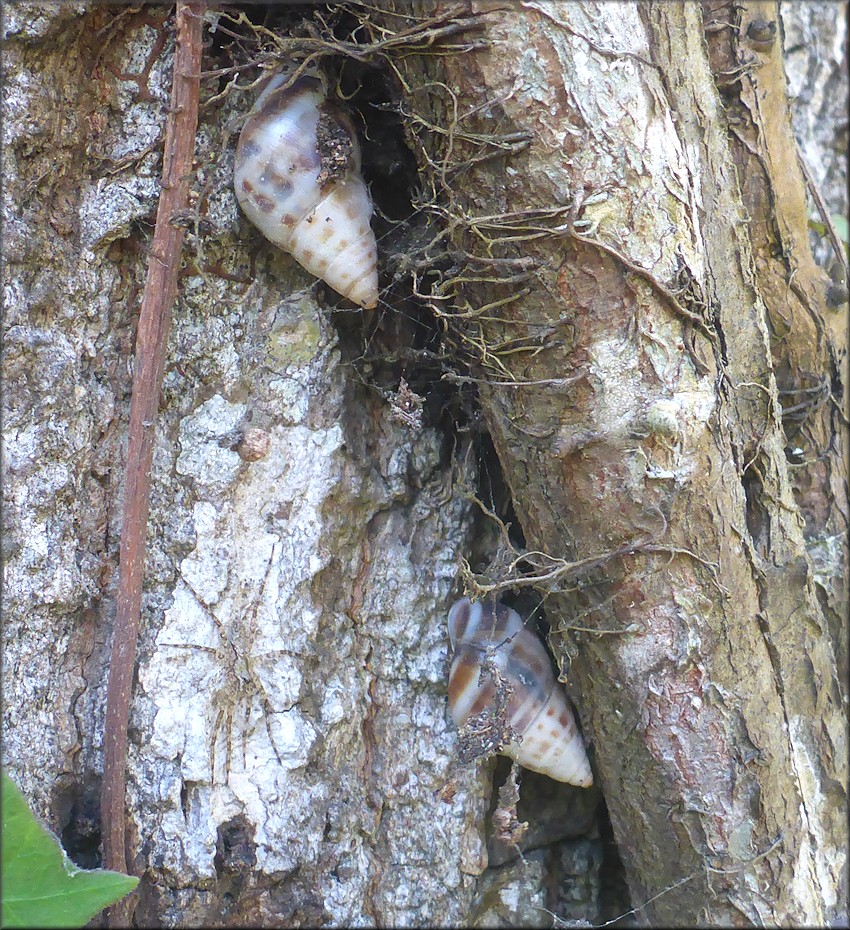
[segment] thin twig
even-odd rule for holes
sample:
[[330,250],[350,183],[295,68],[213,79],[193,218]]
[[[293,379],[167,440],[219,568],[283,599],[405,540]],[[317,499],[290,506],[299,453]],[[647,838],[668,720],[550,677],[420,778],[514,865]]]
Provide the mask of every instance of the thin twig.
[[806,183],[824,223],[836,258],[842,268],[844,276],[844,282],[847,283],[850,272],[846,250],[837,232],[836,228],[820,190],[811,172],[798,143],[796,148],[798,161]]
[[[140,623],[145,544],[149,507],[154,428],[159,400],[167,336],[176,292],[184,229],[171,223],[173,217],[187,208],[189,183],[197,130],[203,18],[206,0],[179,0],[176,11],[177,37],[174,59],[171,103],[166,119],[161,191],[137,333],[130,420],[115,627],[110,664],[104,739],[104,773],[101,814],[103,820],[105,865],[111,869],[132,873],[132,857],[127,855],[125,800],[127,733],[137,641]],[[113,926],[127,926],[133,904],[131,899],[112,909],[108,919]]]
[[657,65],[638,54],[627,50],[601,47],[588,37],[548,10],[536,3],[525,0],[521,0],[521,5],[528,9],[532,9],[544,16],[562,28],[569,34],[579,38],[600,55],[608,59],[619,60],[625,57],[631,58],[650,68],[661,71]]
[[[663,896],[697,877],[698,872],[692,872],[662,890],[638,906],[616,917],[599,924],[585,924],[593,930],[599,930],[599,928],[603,928],[636,914],[644,909],[650,904]],[[554,917],[556,927],[565,927],[570,926],[570,923],[559,917],[551,911],[544,907],[536,906],[535,910],[542,910]]]
[[570,229],[569,234],[576,240],[597,248],[613,257],[627,268],[649,283],[659,293],[665,297],[676,313],[687,319],[703,333],[710,341],[715,342],[717,338],[715,333],[710,330],[701,316],[685,308],[672,291],[667,287],[648,269],[632,261],[616,248],[595,237],[586,236]]

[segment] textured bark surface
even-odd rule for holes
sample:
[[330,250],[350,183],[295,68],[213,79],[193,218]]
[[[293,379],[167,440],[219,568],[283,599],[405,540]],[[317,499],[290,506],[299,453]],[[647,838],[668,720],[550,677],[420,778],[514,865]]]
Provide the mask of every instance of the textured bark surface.
[[[731,152],[742,182],[741,193],[748,214],[757,288],[765,304],[775,377],[781,405],[786,458],[796,503],[805,522],[804,533],[816,584],[825,594],[820,601],[830,628],[841,671],[839,682],[845,685],[847,665],[846,586],[817,577],[846,578],[845,536],[848,522],[846,489],[846,442],[841,420],[841,376],[846,384],[846,292],[838,307],[832,295],[838,285],[814,262],[808,247],[806,188],[800,160],[812,157],[791,143],[790,119],[779,32],[767,48],[748,35],[758,35],[763,23],[778,22],[774,3],[738,4],[739,30],[719,29],[708,31],[709,60],[722,94],[730,132]],[[727,22],[736,10],[715,5],[711,9],[711,22]],[[835,276],[846,284],[846,274],[836,266]],[[825,185],[830,180],[828,171],[821,171]],[[833,209],[846,208],[846,202],[839,200]]]
[[[554,586],[545,606],[587,714],[602,787],[636,900],[651,900],[645,917],[659,923],[823,922],[841,913],[846,892],[846,732],[830,629],[820,605],[806,544],[806,499],[828,505],[809,524],[809,534],[847,525],[840,417],[829,417],[827,450],[815,464],[817,481],[789,474],[777,381],[784,369],[799,379],[803,353],[814,355],[832,385],[838,381],[836,360],[844,348],[825,327],[824,277],[808,258],[801,177],[796,169],[776,57],[755,72],[769,80],[751,87],[734,68],[719,69],[706,57],[700,8],[690,5],[525,4],[523,18],[493,16],[489,48],[442,62],[442,78],[477,118],[464,128],[482,133],[494,113],[513,130],[527,131],[537,143],[513,161],[506,177],[473,168],[457,193],[458,213],[522,222],[517,210],[554,210],[607,187],[608,199],[573,215],[593,226],[561,226],[521,246],[538,263],[521,301],[504,286],[498,319],[471,314],[465,322],[483,348],[480,371],[486,383],[497,356],[502,377],[528,386],[482,384],[482,403],[529,548],[567,561],[630,548],[632,552],[581,578],[576,591]],[[759,101],[760,138],[750,148],[773,195],[754,196],[754,166],[736,165],[742,128],[729,117],[730,83],[737,101]],[[772,358],[769,323],[781,283],[802,293],[794,354]],[[721,9],[724,35],[746,30],[752,10]],[[759,229],[783,225],[788,237],[778,264]],[[497,350],[525,339],[526,352]],[[785,133],[785,149],[775,147],[770,136]],[[516,254],[496,240],[492,254]]]
[[[489,770],[456,766],[445,708],[446,611],[467,532],[468,503],[454,492],[446,437],[431,425],[416,433],[391,420],[389,404],[357,383],[341,360],[335,330],[310,278],[259,239],[239,217],[231,189],[233,144],[220,160],[227,120],[248,110],[248,95],[202,115],[194,190],[212,185],[202,253],[190,230],[173,325],[156,437],[140,655],[130,730],[128,811],[137,872],[147,875],[135,919],[147,924],[286,923],[368,925],[464,920],[486,857],[483,822],[490,791]],[[5,343],[7,572],[4,680],[5,758],[34,807],[88,866],[96,864],[106,665],[114,607],[124,453],[135,320],[156,204],[173,41],[168,8],[126,10],[24,4],[6,11],[6,250],[9,278]],[[268,454],[252,463],[239,455],[249,426],[268,435]]]
[[[808,257],[800,178],[749,169],[744,156],[765,162],[774,116],[752,106],[783,91],[778,51],[732,90],[718,90],[718,53],[735,54],[748,6],[722,13],[738,32],[705,34],[700,6],[524,2],[506,14],[490,3],[467,51],[398,55],[397,101],[423,176],[448,182],[437,208],[466,247],[470,217],[538,210],[509,222],[545,235],[490,247],[489,255],[536,263],[521,282],[495,283],[502,265],[457,289],[455,309],[499,306],[466,320],[432,322],[428,303],[386,294],[401,312],[351,316],[289,258],[269,247],[239,214],[231,188],[234,138],[252,95],[235,91],[210,103],[226,82],[205,78],[192,189],[204,208],[197,228],[190,216],[156,432],[141,638],[130,728],[128,811],[142,925],[551,925],[552,917],[597,922],[625,909],[599,876],[617,844],[640,919],[652,923],[820,923],[839,916],[846,893],[846,733],[834,651],[847,662],[840,578],[846,497],[834,403],[819,404],[792,439],[784,389],[807,389],[800,372],[821,371],[840,398],[841,328],[823,305],[824,278]],[[171,11],[28,2],[4,7],[4,560],[4,761],[32,804],[83,866],[98,864],[104,701],[114,611],[134,336],[156,208],[173,52]],[[493,561],[498,537],[465,495],[495,469],[476,437],[489,429],[515,508],[492,505],[549,565],[629,550],[541,588],[553,646],[580,709],[615,836],[593,818],[600,794],[526,777],[519,817],[531,821],[524,862],[489,836],[494,764],[460,765],[445,708],[446,610],[459,591],[459,564]],[[421,430],[394,416],[390,385],[353,363],[361,328],[376,353],[408,352],[424,316],[456,351],[443,378],[416,382],[426,401]],[[822,64],[789,50],[828,123],[839,53]],[[504,138],[517,131],[532,137],[524,152],[441,174],[480,149],[475,135]],[[835,139],[807,111],[793,115],[812,161]],[[807,15],[785,9],[786,32],[820,37],[830,3]],[[386,265],[400,253],[435,233],[412,222],[413,236],[381,240]],[[477,384],[484,420],[447,416],[440,405],[467,406]],[[228,22],[208,17],[209,58],[217,65]],[[507,234],[504,222],[480,226],[474,251]],[[435,268],[445,282],[462,275],[449,259]],[[412,23],[385,11],[380,22],[394,31]],[[807,449],[803,465],[789,464],[788,443]]]

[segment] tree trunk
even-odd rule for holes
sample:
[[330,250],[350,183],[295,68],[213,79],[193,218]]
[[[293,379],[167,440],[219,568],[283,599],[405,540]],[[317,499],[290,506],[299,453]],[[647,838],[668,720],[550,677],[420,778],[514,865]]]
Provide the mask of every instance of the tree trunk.
[[[809,253],[804,182],[792,147],[780,39],[752,44],[751,21],[778,21],[774,5],[527,3],[470,3],[396,10],[245,7],[245,14],[209,13],[192,202],[156,430],[142,625],[130,728],[127,803],[139,925],[551,925],[552,917],[598,922],[630,908],[618,897],[607,815],[640,922],[817,923],[840,919],[847,889],[845,696],[837,669],[846,670],[844,315],[826,307],[837,291]],[[80,865],[99,865],[104,700],[114,609],[134,335],[157,200],[174,43],[171,9],[22,3],[5,7],[5,520],[4,763]],[[353,311],[262,238],[239,213],[232,191],[234,138],[253,99],[257,68],[219,74],[229,66],[287,61],[294,41],[322,56],[364,128],[364,169],[377,203],[384,300],[377,311]],[[495,762],[461,764],[445,707],[446,611],[465,583],[474,590],[523,590],[517,605],[543,603],[553,650],[581,714],[598,786],[588,791],[525,776],[520,815],[530,823],[522,861],[490,837]],[[797,121],[805,152],[823,151],[835,135]],[[814,17],[790,7],[788,32],[821,35]],[[405,416],[403,378],[422,416]]]
[[[531,257],[535,267],[520,293],[513,282],[464,289],[467,307],[498,306],[498,314],[472,309],[461,320],[466,345],[477,348],[482,404],[531,556],[525,562],[542,587],[556,648],[586,711],[597,769],[635,901],[651,901],[644,914],[651,923],[819,923],[833,918],[846,894],[845,706],[837,681],[835,651],[846,654],[846,636],[827,619],[844,615],[846,601],[814,575],[806,544],[843,546],[847,510],[838,359],[843,348],[824,302],[829,281],[809,255],[803,182],[790,136],[779,41],[756,44],[748,37],[752,22],[777,24],[772,4],[714,5],[704,19],[695,5],[525,4],[523,17],[493,16],[485,49],[441,60],[441,78],[457,95],[466,133],[484,133],[489,125],[527,133],[535,142],[512,162],[507,176],[471,165],[449,208],[466,246],[483,239],[490,257]],[[820,408],[808,404],[804,463],[791,474],[785,450],[801,424],[782,401],[800,402],[813,371],[829,397]],[[843,553],[835,552],[829,575],[841,577]],[[591,572],[570,567],[595,555]],[[605,192],[604,201],[581,207],[595,192]]]

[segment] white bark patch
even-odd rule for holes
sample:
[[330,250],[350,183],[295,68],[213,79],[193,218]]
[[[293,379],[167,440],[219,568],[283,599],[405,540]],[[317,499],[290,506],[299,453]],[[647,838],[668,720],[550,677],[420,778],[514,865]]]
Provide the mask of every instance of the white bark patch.
[[301,423],[306,416],[308,408],[308,396],[302,384],[294,379],[277,379],[270,384],[270,390],[279,398],[280,404],[279,412],[282,419],[290,425]]
[[[482,832],[489,787],[486,771],[454,763],[455,729],[447,723],[445,697],[446,636],[444,618],[433,610],[449,601],[456,571],[464,501],[444,501],[439,469],[440,436],[428,429],[411,440],[403,430],[389,427],[374,462],[357,465],[345,458],[344,433],[333,416],[322,429],[312,406],[316,398],[336,412],[341,386],[310,362],[299,367],[287,350],[287,377],[274,382],[278,423],[270,427],[268,456],[250,465],[233,460],[223,441],[241,424],[246,408],[214,396],[181,422],[178,472],[201,497],[192,507],[195,547],[182,561],[151,657],[141,663],[139,707],[151,705],[150,736],[135,752],[131,767],[146,794],[136,809],[140,835],[151,836],[151,861],[162,861],[181,877],[213,877],[218,828],[241,813],[253,827],[258,873],[269,875],[325,862],[315,886],[334,925],[368,926],[375,923],[418,925],[462,917],[473,889],[470,874],[482,866]],[[338,605],[322,579],[333,555],[363,581],[361,604],[352,607],[351,579],[342,586]],[[370,538],[368,572],[361,576],[363,545],[370,518],[382,511]],[[409,504],[411,473],[420,488],[436,481]],[[309,325],[295,329],[306,338]]]
[[614,434],[624,433],[631,428],[637,417],[640,397],[634,389],[635,383],[639,381],[638,360],[633,344],[622,339],[599,340],[593,344],[590,365],[591,370],[604,387],[599,397],[597,412],[597,425]]
[[[700,281],[704,270],[698,226],[699,193],[690,179],[700,176],[693,151],[688,151],[679,135],[659,77],[650,63],[652,56],[646,31],[635,4],[585,4],[523,1],[523,9],[532,11],[526,20],[505,12],[503,23],[492,27],[494,53],[484,60],[485,82],[498,93],[510,118],[540,141],[528,154],[529,171],[549,185],[553,204],[568,204],[580,186],[608,196],[587,207],[584,217],[599,238],[623,252],[633,262],[653,272],[662,281],[671,281],[683,262]],[[498,48],[502,30],[508,45],[525,49],[508,79]],[[576,153],[560,162],[549,154],[569,144]],[[564,98],[578,114],[572,125],[564,125]],[[610,54],[598,53],[582,36],[590,36]],[[546,101],[553,117],[549,119],[538,103]]]
[[106,184],[103,178],[85,192],[79,209],[80,221],[80,238],[83,246],[88,249],[102,248],[117,239],[130,236],[132,223],[151,214],[156,206],[159,187],[155,178],[133,178]]
[[[150,743],[143,748],[140,762],[150,765],[166,759],[179,771],[182,782],[203,784],[211,794],[210,807],[225,816],[236,804],[257,828],[257,867],[270,872],[294,867],[299,856],[262,837],[295,836],[303,807],[303,781],[292,782],[286,772],[304,767],[316,737],[316,729],[297,706],[302,683],[299,655],[309,649],[319,615],[304,584],[326,565],[328,556],[318,551],[322,522],[319,507],[340,478],[335,454],[343,440],[339,429],[272,428],[269,456],[247,468],[235,453],[218,444],[238,426],[245,409],[216,395],[182,423],[178,473],[192,477],[208,494],[240,479],[223,503],[199,502],[194,511],[197,547],[181,564],[180,577],[156,641],[158,649],[141,671],[141,685],[157,707]],[[190,865],[200,876],[213,874],[213,849],[205,843],[186,850],[196,857]],[[289,509],[288,533],[280,535],[266,531],[266,516],[284,506]],[[181,832],[163,836],[163,843],[177,842]]]
[[802,841],[794,872],[794,898],[798,901],[807,922],[817,923],[822,920],[823,909],[828,910],[837,904],[836,888],[839,884],[839,876],[846,870],[847,856],[846,849],[838,852],[832,847],[821,847],[817,840],[821,830],[821,815],[827,806],[816,772],[819,766],[818,762],[810,757],[807,745],[811,738],[810,722],[793,717],[789,722],[789,735],[799,789],[803,799],[799,806],[799,817],[803,827],[801,833]]
[[217,394],[204,404],[192,415],[183,420],[180,427],[180,440],[182,451],[176,463],[177,474],[190,476],[203,485],[218,489],[232,483],[240,469],[242,462],[236,451],[225,446],[222,442],[237,428],[245,413],[245,405],[228,403],[224,398]]

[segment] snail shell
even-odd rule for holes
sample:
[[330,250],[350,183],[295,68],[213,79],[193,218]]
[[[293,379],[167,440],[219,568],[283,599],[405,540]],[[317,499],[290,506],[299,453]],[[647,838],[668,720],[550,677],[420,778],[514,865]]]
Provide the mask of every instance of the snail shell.
[[459,728],[470,718],[495,703],[495,688],[492,676],[485,674],[483,683],[479,683],[482,657],[487,649],[492,649],[496,667],[513,689],[506,710],[507,722],[523,739],[508,743],[500,751],[528,769],[543,773],[556,780],[584,787],[592,786],[593,777],[582,739],[577,729],[573,712],[555,678],[546,649],[534,633],[526,628],[522,619],[515,611],[499,603],[472,603],[467,597],[453,604],[448,617],[449,636],[454,653],[449,676],[448,692],[449,710]]
[[237,201],[253,224],[274,244],[291,254],[306,270],[325,281],[335,291],[367,309],[375,308],[378,299],[377,248],[370,221],[373,210],[370,194],[360,174],[361,156],[355,128],[345,114],[327,100],[326,84],[322,76],[303,75],[292,86],[282,89],[287,77],[281,73],[272,78],[257,101],[242,130],[236,152],[234,179]]

